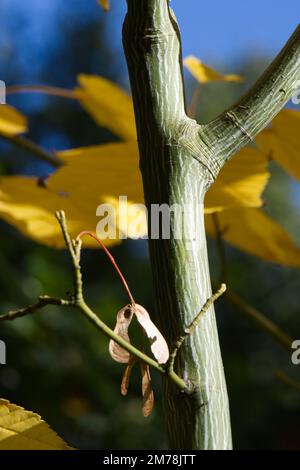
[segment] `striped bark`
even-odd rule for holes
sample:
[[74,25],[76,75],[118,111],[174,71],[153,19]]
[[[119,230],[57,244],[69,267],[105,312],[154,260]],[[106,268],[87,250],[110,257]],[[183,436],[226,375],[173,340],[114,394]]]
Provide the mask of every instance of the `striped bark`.
[[[123,43],[128,65],[135,110],[140,154],[140,167],[142,172],[146,205],[150,213],[152,204],[186,205],[187,230],[183,239],[176,239],[173,232],[168,240],[150,238],[149,243],[155,293],[157,322],[170,345],[181,334],[185,326],[191,322],[211,294],[211,288],[204,225],[204,214],[203,205],[205,193],[216,177],[222,165],[237,149],[249,141],[249,136],[258,132],[284,104],[283,95],[276,83],[276,91],[281,96],[264,119],[250,119],[251,126],[247,124],[253,103],[257,117],[262,111],[258,100],[254,98],[256,90],[237,107],[222,116],[213,125],[201,126],[186,116],[183,82],[180,34],[176,20],[167,0],[127,0],[128,10],[123,29]],[[211,307],[194,333],[181,349],[175,370],[195,389],[193,394],[184,394],[167,380],[164,385],[164,406],[170,446],[177,449],[232,449],[228,400],[214,311]],[[283,85],[286,90],[285,101],[290,96],[295,85],[295,77],[299,75],[299,53],[300,30],[297,30],[292,41],[291,73]],[[273,68],[281,68],[282,58]],[[151,218],[149,218],[149,232],[151,235]]]

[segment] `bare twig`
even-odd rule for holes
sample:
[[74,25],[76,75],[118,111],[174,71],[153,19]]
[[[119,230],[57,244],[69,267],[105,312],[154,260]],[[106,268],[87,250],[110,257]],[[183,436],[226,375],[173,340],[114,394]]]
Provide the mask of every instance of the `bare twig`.
[[83,302],[83,290],[81,268],[80,264],[81,246],[81,241],[79,240],[75,241],[70,238],[67,227],[66,219],[64,211],[57,211],[55,215],[60,225],[63,235],[65,243],[71,257],[72,261],[73,276],[74,294],[74,301],[76,305],[80,305],[81,302]]
[[27,307],[23,308],[13,311],[11,311],[6,314],[0,316],[0,321],[8,321],[23,317],[29,314],[35,313],[40,310],[44,307],[48,305],[67,306],[69,307],[73,305],[72,301],[56,298],[45,296],[40,296],[38,300],[35,304],[30,305]]
[[241,313],[249,318],[259,326],[263,330],[267,333],[289,352],[291,351],[291,346],[293,339],[285,332],[271,320],[262,313],[250,305],[243,299],[237,294],[230,290],[228,290],[225,295],[225,299],[234,307]]
[[179,337],[175,342],[172,352],[171,352],[168,364],[168,369],[169,373],[174,372],[174,366],[177,355],[180,349],[187,338],[189,336],[193,333],[194,330],[198,325],[201,319],[207,311],[212,304],[226,291],[226,285],[222,284],[218,290],[218,291],[213,294],[206,302],[200,311],[190,325],[185,328],[184,334]]
[[299,391],[300,391],[300,382],[297,381],[293,379],[286,375],[283,371],[279,370],[277,370],[276,375],[277,379],[278,379],[282,382]]
[[57,87],[44,85],[13,85],[6,87],[6,95],[11,94],[27,92],[41,93],[53,96],[76,100],[77,98],[76,91],[74,90],[65,89]]
[[220,265],[220,279],[226,281],[227,277],[227,273],[226,258],[224,242],[223,238],[223,234],[220,226],[218,214],[217,213],[213,213],[212,215],[212,219],[214,226],[215,231],[217,248],[219,257]]
[[196,116],[199,99],[201,92],[201,86],[197,84],[197,85],[193,93],[192,98],[190,104],[188,108],[188,114],[190,118],[195,118]]
[[[244,315],[248,317],[254,322],[263,330],[272,337],[288,351],[290,352],[292,342],[292,338],[271,320],[262,313],[250,305],[241,297],[230,289],[228,289],[225,294],[225,299],[240,312]],[[217,214],[212,214],[213,223],[214,223],[217,245],[221,269],[221,274],[223,279],[226,279],[226,263],[225,250],[223,236],[220,226]]]
[[0,138],[5,140],[18,147],[32,154],[39,159],[51,165],[56,168],[63,166],[64,162],[58,157],[53,153],[48,152],[38,145],[30,140],[26,138],[18,136],[12,136],[0,131]]

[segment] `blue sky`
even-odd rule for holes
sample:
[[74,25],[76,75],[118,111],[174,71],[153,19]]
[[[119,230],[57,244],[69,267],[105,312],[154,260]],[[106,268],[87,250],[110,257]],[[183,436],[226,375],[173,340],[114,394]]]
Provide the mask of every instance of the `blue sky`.
[[[279,51],[299,22],[299,0],[253,0],[249,1],[237,0],[172,0],[171,5],[177,16],[182,34],[184,55],[193,53],[208,62],[219,63],[226,66],[242,59],[244,55],[260,54],[264,56],[272,56]],[[107,15],[107,21],[112,33],[112,40],[121,47],[121,34],[120,34],[122,19],[126,10],[125,0],[111,0],[112,6],[112,12]]]
[[184,43],[184,49],[186,53],[194,52],[205,58],[216,57],[220,60],[227,60],[232,61],[244,54],[260,50],[267,55],[276,53],[288,38],[299,22],[299,0],[285,0],[284,2],[276,0],[253,0],[249,1],[235,0],[213,0],[209,1],[193,0],[173,0],[173,5],[181,24]]
[[[279,51],[299,22],[299,0],[252,0],[247,2],[240,0],[172,0],[171,4],[178,18],[182,34],[184,55],[195,54],[211,65],[220,65],[225,69],[250,56],[257,55],[271,58]],[[43,43],[46,51],[54,34],[59,33],[58,28],[59,20],[63,12],[71,22],[74,15],[80,15],[82,21],[96,15],[103,18],[111,44],[120,52],[122,48],[121,39],[121,31],[123,19],[126,11],[126,0],[111,0],[112,10],[107,14],[101,11],[96,0],[72,0],[72,2],[63,2],[56,0],[1,0],[0,7],[1,29],[0,34],[1,44],[12,35],[18,34],[18,23],[28,27],[28,36],[32,35],[36,49],[40,44],[44,55]],[[27,42],[23,35],[20,39],[20,47]],[[125,66],[124,58],[119,54],[120,61]]]

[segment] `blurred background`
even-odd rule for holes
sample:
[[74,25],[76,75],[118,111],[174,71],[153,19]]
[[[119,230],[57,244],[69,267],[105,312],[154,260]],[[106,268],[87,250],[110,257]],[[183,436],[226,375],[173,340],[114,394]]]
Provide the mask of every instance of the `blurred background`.
[[[41,313],[7,324],[0,324],[0,338],[7,343],[7,366],[0,366],[0,396],[41,414],[56,431],[74,447],[82,449],[164,449],[167,445],[162,416],[159,376],[152,372],[156,402],[154,414],[148,419],[142,418],[139,370],[134,371],[128,397],[121,397],[119,389],[123,368],[108,357],[108,341],[75,312],[51,307]],[[125,10],[125,0],[111,0],[113,10],[108,14],[103,13],[95,0],[64,2],[57,0],[2,0],[0,6],[0,78],[8,84],[44,84],[72,88],[76,83],[76,75],[80,73],[103,75],[129,90],[127,71],[121,44],[121,25]],[[288,38],[298,23],[297,0],[278,2],[253,0],[249,10],[246,2],[216,0],[209,2],[171,0],[182,30],[184,55],[194,54],[221,72],[242,74],[245,78],[243,85],[212,84],[203,86],[197,117],[203,121],[212,118],[230,104],[255,80]],[[300,392],[280,382],[275,376],[276,369],[281,368],[296,379],[300,369],[290,365],[290,355],[222,299],[217,306],[217,317],[231,407],[234,445],[236,449],[300,449]],[[26,305],[44,293],[63,296],[72,286],[67,254],[63,251],[55,251],[27,240],[13,228],[0,220],[0,313]],[[299,271],[262,262],[226,246],[228,282],[247,302],[257,307],[294,337],[300,339]],[[8,101],[30,117],[30,138],[51,151],[117,140],[109,131],[99,128],[77,103],[43,95],[29,93],[10,96]],[[94,308],[112,327],[116,312],[128,301],[116,274],[101,251],[95,253],[88,250],[84,253],[85,287],[87,296]],[[299,185],[272,163],[272,179],[264,196],[270,212],[300,243],[300,198]],[[151,278],[146,241],[127,241],[112,250],[135,295],[151,312],[153,308]],[[49,166],[0,140],[0,174],[46,175],[53,170]],[[212,278],[218,279],[219,263],[215,241],[209,240],[209,249]],[[186,81],[188,101],[198,84],[189,76]]]

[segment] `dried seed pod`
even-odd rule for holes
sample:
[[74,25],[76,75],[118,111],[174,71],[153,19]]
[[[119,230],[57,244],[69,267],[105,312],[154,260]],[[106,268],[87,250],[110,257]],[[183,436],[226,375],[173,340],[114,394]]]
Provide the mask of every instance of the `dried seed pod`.
[[[123,308],[118,312],[117,317],[116,324],[114,329],[114,333],[130,343],[130,341],[128,333],[128,329],[132,319],[133,315],[133,310],[131,305],[127,305],[127,306]],[[110,340],[109,345],[109,351],[111,356],[116,362],[123,363],[128,363],[130,358],[130,353],[117,344],[114,340]]]
[[148,417],[151,413],[153,409],[154,405],[154,394],[152,388],[150,372],[149,365],[146,364],[141,362],[140,365],[141,365],[142,381],[142,397],[143,395],[142,408],[143,416]]
[[124,396],[126,396],[128,391],[131,371],[133,367],[136,362],[136,358],[134,356],[130,355],[129,361],[127,365],[126,366],[123,376],[121,384],[121,394]]
[[150,342],[151,351],[159,364],[163,364],[167,362],[169,358],[169,350],[166,341],[158,329],[154,324],[145,308],[137,304],[133,305],[133,310],[136,316],[139,323],[143,328]]

